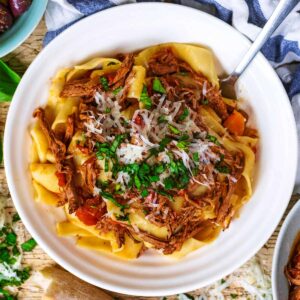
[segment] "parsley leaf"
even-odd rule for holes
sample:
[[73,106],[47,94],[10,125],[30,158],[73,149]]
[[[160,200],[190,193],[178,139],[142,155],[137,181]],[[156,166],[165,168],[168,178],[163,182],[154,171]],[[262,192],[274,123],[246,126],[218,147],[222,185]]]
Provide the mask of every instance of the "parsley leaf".
[[152,101],[148,94],[147,87],[144,85],[142,92],[140,96],[140,100],[144,105],[146,109],[151,109],[152,105]]
[[171,132],[175,134],[180,134],[180,130],[172,125],[170,123],[168,126]]
[[207,139],[211,142],[215,143],[216,145],[220,146],[220,144],[218,140],[215,136],[208,134],[207,133],[206,139]]
[[122,87],[120,87],[116,88],[114,91],[113,89],[113,94],[116,95],[122,90]]
[[141,195],[144,199],[146,197],[150,194],[149,193],[145,188],[143,191],[142,189]]
[[181,121],[185,120],[188,115],[189,115],[189,111],[188,108],[185,107],[182,114],[178,117],[178,120]]
[[154,91],[164,94],[162,93],[166,93],[166,91],[162,84],[160,80],[156,77],[153,82],[153,87],[152,87]]
[[12,218],[12,222],[14,223],[20,221],[20,217],[18,213],[15,213]]
[[104,77],[100,77],[99,80],[104,90],[107,91],[109,90],[108,80],[107,78],[103,76]]
[[15,233],[13,232],[11,232],[7,234],[6,237],[6,242],[9,246],[13,246],[16,245],[17,239],[17,237]]
[[36,241],[32,238],[30,239],[25,242],[21,244],[21,247],[23,251],[28,252],[32,251],[36,246],[37,245]]
[[100,195],[104,198],[110,201],[114,204],[119,207],[123,210],[128,207],[125,205],[120,204],[113,196],[113,195],[107,192],[100,192]]

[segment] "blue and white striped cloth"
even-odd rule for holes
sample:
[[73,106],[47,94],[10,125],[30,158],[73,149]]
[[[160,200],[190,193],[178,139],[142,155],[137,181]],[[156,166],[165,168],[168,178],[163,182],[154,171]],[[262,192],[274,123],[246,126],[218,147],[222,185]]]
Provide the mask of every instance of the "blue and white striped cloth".
[[[297,123],[298,137],[298,143],[300,147],[300,2],[267,42],[262,49],[263,53],[270,62],[277,72],[283,83],[289,95]],[[171,2],[196,8],[212,14],[230,24],[252,40],[254,40],[272,13],[279,0],[173,0]],[[46,23],[48,30],[44,40],[44,46],[48,43],[66,28],[82,18],[93,13],[121,4],[133,2],[144,2],[139,0],[53,0],[49,0],[46,12]],[[300,162],[299,165],[295,190],[300,192]]]

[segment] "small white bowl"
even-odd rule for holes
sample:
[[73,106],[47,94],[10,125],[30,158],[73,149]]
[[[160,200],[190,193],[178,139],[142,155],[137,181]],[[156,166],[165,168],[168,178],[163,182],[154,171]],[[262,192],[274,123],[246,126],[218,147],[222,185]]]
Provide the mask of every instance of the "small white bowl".
[[50,43],[38,56],[24,75],[12,102],[7,119],[4,142],[5,167],[9,188],[16,207],[26,227],[44,250],[62,266],[79,277],[97,286],[120,293],[145,296],[169,295],[194,290],[209,284],[232,272],[253,256],[269,238],[279,222],[288,203],[294,183],[297,160],[297,140],[295,122],[287,95],[278,77],[262,54],[258,54],[241,78],[237,87],[239,95],[249,102],[260,136],[260,144],[256,180],[251,200],[242,209],[240,218],[233,221],[230,227],[213,243],[196,251],[180,261],[171,261],[150,251],[135,261],[126,261],[76,247],[73,240],[58,237],[55,232],[55,223],[59,216],[57,211],[34,202],[28,165],[30,138],[27,127],[32,121],[32,112],[38,106],[46,103],[51,77],[61,68],[73,65],[97,55],[109,55],[121,52],[134,51],[155,44],[169,42],[177,42],[201,44],[212,49],[215,55],[219,72],[222,68],[228,73],[232,71],[251,44],[244,36],[225,23],[205,13],[183,6],[159,3],[140,3],[120,6],[95,14],[73,25]]
[[289,291],[289,284],[287,279],[284,273],[284,269],[288,262],[291,252],[293,246],[296,238],[300,230],[300,201],[298,201],[289,213],[282,226],[277,240],[275,248],[273,257],[272,272],[272,288],[273,292],[274,300],[283,300],[288,299]]

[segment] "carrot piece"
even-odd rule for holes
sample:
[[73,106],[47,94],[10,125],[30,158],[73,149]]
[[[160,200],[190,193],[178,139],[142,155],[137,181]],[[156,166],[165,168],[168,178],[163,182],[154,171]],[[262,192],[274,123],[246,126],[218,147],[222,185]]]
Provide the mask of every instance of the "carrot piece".
[[228,130],[231,133],[239,136],[242,135],[243,135],[245,128],[245,120],[244,116],[240,113],[238,111],[234,110],[232,114],[224,121],[224,125]]

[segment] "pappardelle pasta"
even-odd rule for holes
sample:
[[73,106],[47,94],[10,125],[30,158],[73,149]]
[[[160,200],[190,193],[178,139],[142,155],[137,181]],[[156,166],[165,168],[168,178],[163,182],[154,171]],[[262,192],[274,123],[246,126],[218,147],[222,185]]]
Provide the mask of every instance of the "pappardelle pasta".
[[252,184],[258,138],[257,131],[247,126],[248,115],[238,107],[238,101],[221,97],[212,53],[208,49],[188,44],[171,43],[149,47],[137,53],[118,55],[114,58],[95,58],[83,64],[60,70],[53,79],[46,108],[37,108],[32,115],[37,119],[31,128],[32,145],[30,170],[32,175],[36,201],[65,208],[66,220],[57,224],[58,236],[75,236],[78,246],[113,254],[121,258],[135,259],[150,247],[169,257],[179,258],[212,241],[226,228],[252,194]]

